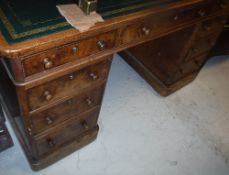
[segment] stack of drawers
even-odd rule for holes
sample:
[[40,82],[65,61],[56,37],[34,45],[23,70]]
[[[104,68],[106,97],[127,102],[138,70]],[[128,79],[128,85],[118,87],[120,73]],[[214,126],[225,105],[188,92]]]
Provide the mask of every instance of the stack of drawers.
[[106,60],[74,72],[38,86],[28,89],[27,94],[31,123],[29,129],[29,133],[32,137],[36,150],[36,157],[39,158],[44,156],[59,148],[64,144],[66,144],[90,131],[97,129],[97,120],[102,100],[102,98],[110,66],[110,61]]
[[[186,71],[189,72],[195,71],[201,68],[204,64],[210,51],[215,44],[223,28],[227,21],[227,16],[218,16],[216,17],[208,20],[201,23],[192,43],[192,44],[185,58],[184,59],[184,64],[183,66],[185,70],[186,66],[190,68]],[[192,65],[194,66],[189,66]]]
[[149,42],[147,42],[136,46],[121,53],[125,60],[143,76],[162,96],[167,96],[187,84],[194,80],[199,71],[207,60],[207,57],[223,29],[228,17],[229,1],[225,0],[206,0],[201,3],[183,8],[169,10],[162,13],[155,14],[144,20],[140,21],[135,25],[135,24],[127,26],[123,31],[121,36],[121,44],[125,44],[135,42],[142,42],[143,39]]
[[[112,55],[108,56],[98,56],[105,53],[114,47],[116,42],[116,31],[112,31],[104,33],[56,48],[40,53],[22,58],[17,69],[11,64],[3,61],[4,65],[16,87],[17,99],[19,103],[21,116],[21,123],[16,122],[20,129],[21,135],[25,137],[21,140],[26,140],[24,146],[25,151],[34,170],[43,168],[79,148],[91,142],[96,138],[98,130],[97,122],[108,75],[112,59]],[[16,115],[11,118],[17,118]],[[92,59],[91,55],[95,56]]]
[[228,0],[190,0],[188,1],[175,1],[171,4],[144,10],[129,15],[116,18],[100,23],[85,33],[79,33],[74,30],[68,30],[65,36],[60,33],[15,45],[10,46],[2,41],[0,50],[5,58],[3,64],[8,73],[5,77],[0,66],[0,90],[3,95],[9,94],[3,99],[11,112],[11,119],[23,147],[33,169],[37,170],[45,167],[77,149],[91,142],[96,138],[98,130],[97,122],[112,58],[112,54],[128,49],[123,55],[130,64],[163,96],[168,95],[187,84],[195,78],[204,62],[208,53],[214,44],[223,27],[228,14]]

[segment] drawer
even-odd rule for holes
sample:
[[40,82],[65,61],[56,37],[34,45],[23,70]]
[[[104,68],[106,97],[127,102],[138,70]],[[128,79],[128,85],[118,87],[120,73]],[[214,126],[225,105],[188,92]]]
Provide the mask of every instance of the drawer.
[[186,56],[184,61],[187,62],[188,62],[194,58],[199,56],[200,55],[206,53],[204,52],[209,52],[213,46],[214,46],[219,34],[221,33],[217,33],[217,35],[210,36],[206,38],[200,38],[196,39],[188,52],[187,56]]
[[125,44],[135,42],[139,40],[149,39],[151,37],[156,37],[160,35],[160,34],[174,29],[181,25],[187,24],[193,21],[204,18],[205,17],[214,13],[217,9],[221,9],[219,4],[215,2],[212,2],[207,4],[205,3],[190,7],[179,9],[175,9],[162,13],[156,14],[148,18],[130,25],[124,28],[121,34],[121,44]]
[[204,65],[208,58],[209,53],[208,52],[204,54],[193,59],[193,60],[200,69],[203,65]]
[[82,114],[76,117],[77,118],[76,120],[72,120],[65,123],[61,126],[59,126],[50,131],[45,134],[38,136],[35,137],[34,140],[36,147],[37,147],[38,157],[42,157],[55,151],[59,148],[71,142],[81,135],[86,133],[91,130],[97,126],[97,120],[99,112],[99,108],[95,108]]
[[205,53],[199,56],[192,58],[193,59],[188,62],[184,63],[180,66],[180,71],[179,71],[176,76],[176,79],[179,79],[184,77],[192,73],[199,71],[204,64],[207,59],[208,52],[206,53]]
[[218,33],[222,30],[227,21],[227,17],[225,16],[222,16],[203,22],[198,32],[198,37],[206,37],[211,34]]
[[77,43],[72,44],[61,47],[45,52],[35,55],[25,59],[22,64],[23,64],[23,67],[25,74],[26,77],[34,74],[37,73],[59,66],[72,61],[83,59],[83,57],[100,52],[105,51],[114,47],[115,45],[116,31],[112,31],[97,36],[92,38],[87,39],[80,41]]
[[200,66],[197,62],[196,60],[192,60],[192,61],[187,62],[181,65],[180,66],[179,71],[176,72],[173,77],[168,83],[167,81],[167,85],[171,85],[175,83],[181,79],[188,76],[189,75],[195,72],[199,71],[200,67]]
[[101,104],[104,89],[104,85],[88,90],[88,91],[74,97],[64,102],[37,114],[31,116],[32,126],[32,131],[34,135],[40,132],[55,126],[60,123],[71,118],[76,116],[78,114],[88,110],[93,107],[98,106]]
[[39,108],[43,106],[58,100],[71,97],[73,95],[79,94],[81,91],[93,86],[99,83],[103,83],[107,78],[109,72],[111,60],[108,60],[89,66],[80,70],[67,75],[65,75],[59,78],[44,84],[35,87],[30,89],[27,91],[27,95],[29,103],[29,106],[30,110],[34,110]]

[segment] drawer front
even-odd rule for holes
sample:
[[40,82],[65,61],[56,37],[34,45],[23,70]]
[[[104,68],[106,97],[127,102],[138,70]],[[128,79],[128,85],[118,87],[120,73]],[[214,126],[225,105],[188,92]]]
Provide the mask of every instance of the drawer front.
[[192,60],[194,61],[190,61],[185,63],[181,65],[180,66],[179,71],[177,71],[171,79],[170,78],[168,82],[167,80],[167,84],[168,86],[172,85],[177,82],[181,79],[184,78],[193,73],[199,71],[200,67],[200,66],[197,62],[196,60]]
[[184,9],[179,9],[173,10],[158,14],[156,14],[143,21],[139,21],[124,28],[121,35],[121,44],[125,44],[135,42],[139,40],[145,39],[149,39],[151,37],[156,37],[160,35],[160,34],[171,30],[175,28],[180,25],[187,24],[194,20],[201,19],[220,9],[220,5],[219,4],[215,2],[210,2],[212,3],[197,5],[199,6],[188,7]]
[[114,47],[115,45],[116,31],[112,31],[107,33],[99,35],[95,37],[83,40],[77,43],[72,44],[58,48],[33,56],[28,58],[23,61],[23,66],[25,74],[26,77],[30,75],[44,71],[64,64],[73,61],[78,60],[83,57],[110,49]]
[[62,103],[40,113],[31,116],[33,134],[37,134],[40,132],[50,128],[59,124],[64,121],[76,116],[78,114],[86,111],[93,107],[98,106],[101,104],[103,92],[104,90],[104,85],[91,89],[86,92],[76,96]]
[[195,41],[194,42],[192,46],[188,52],[187,56],[185,58],[185,62],[188,62],[202,54],[206,53],[204,52],[209,52],[213,46],[214,46],[219,34],[218,32],[217,35],[215,35],[205,38],[199,38]]
[[98,114],[99,114],[99,108],[95,108],[91,110],[78,116],[77,115],[77,120],[73,120],[64,124],[61,126],[56,128],[44,135],[34,138],[38,153],[38,157],[41,157],[51,153],[51,152],[56,151],[61,147],[69,143],[75,139],[79,136],[91,130],[96,127],[97,123]]
[[156,14],[145,20],[141,21],[139,21],[128,26],[123,29],[121,37],[121,44],[133,43],[139,40],[145,39],[149,39],[151,37],[155,37],[160,35],[160,34],[173,29],[180,25],[187,24],[198,19],[201,19],[213,14],[222,10],[222,4],[224,4],[217,1],[211,1],[213,2],[208,2],[208,4],[204,3],[196,6],[173,10],[158,14]]
[[81,91],[93,86],[99,83],[106,81],[109,72],[111,60],[107,60],[100,63],[93,65],[90,66],[83,69],[59,78],[45,84],[40,85],[33,88],[29,89],[27,93],[29,104],[29,106],[30,110],[34,110],[48,104],[58,100],[70,97],[75,94],[79,94],[80,92]]
[[208,53],[205,53],[201,55],[197,57],[196,57],[189,61],[181,64],[179,67],[177,72],[173,74],[175,75],[174,76],[170,78],[168,78],[165,84],[169,86],[175,83],[181,79],[186,77],[191,74],[196,72],[197,73],[201,68],[204,64],[207,59],[207,57]]
[[202,23],[202,24],[199,31],[198,32],[198,37],[207,37],[207,36],[212,34],[221,32],[221,31],[226,23],[227,21],[227,16],[219,16],[219,17],[209,20],[206,21]]

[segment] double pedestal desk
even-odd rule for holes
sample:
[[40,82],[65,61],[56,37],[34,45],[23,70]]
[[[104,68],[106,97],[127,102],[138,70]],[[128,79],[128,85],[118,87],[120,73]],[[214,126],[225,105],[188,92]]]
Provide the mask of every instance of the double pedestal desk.
[[[150,7],[109,19],[97,24],[88,31],[81,33],[72,28],[35,38],[15,43],[10,43],[0,34],[0,54],[2,58],[0,68],[0,87],[2,104],[6,112],[31,166],[35,170],[41,169],[53,163],[63,157],[95,140],[99,129],[97,123],[104,91],[111,64],[113,54],[119,52],[128,63],[162,96],[167,96],[195,79],[201,68],[208,59],[208,55],[221,33],[229,15],[229,0],[181,0]],[[6,26],[10,24],[2,22]]]

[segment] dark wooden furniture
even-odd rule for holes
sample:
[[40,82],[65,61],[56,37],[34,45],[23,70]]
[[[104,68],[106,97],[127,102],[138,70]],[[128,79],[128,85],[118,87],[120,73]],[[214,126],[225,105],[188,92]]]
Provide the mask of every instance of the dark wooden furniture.
[[210,54],[210,56],[225,55],[229,55],[229,20],[228,20],[224,27],[224,29],[217,41],[215,45],[211,51]]
[[1,152],[12,146],[13,146],[13,142],[10,135],[4,122],[5,122],[5,118],[3,112],[1,104],[0,106],[0,152]]
[[2,59],[0,78],[1,82],[0,90],[3,97],[4,107],[14,128],[32,168],[38,170],[47,166],[63,157],[95,140],[98,132],[97,121],[112,58],[112,54],[122,51],[120,54],[163,96],[168,95],[187,84],[195,78],[207,59],[209,52],[222,31],[228,17],[229,2],[225,0],[181,0],[167,3],[128,14],[109,19],[102,23],[98,23],[87,32],[81,33],[74,29],[70,29],[14,44],[9,44],[0,34],[0,52]]

